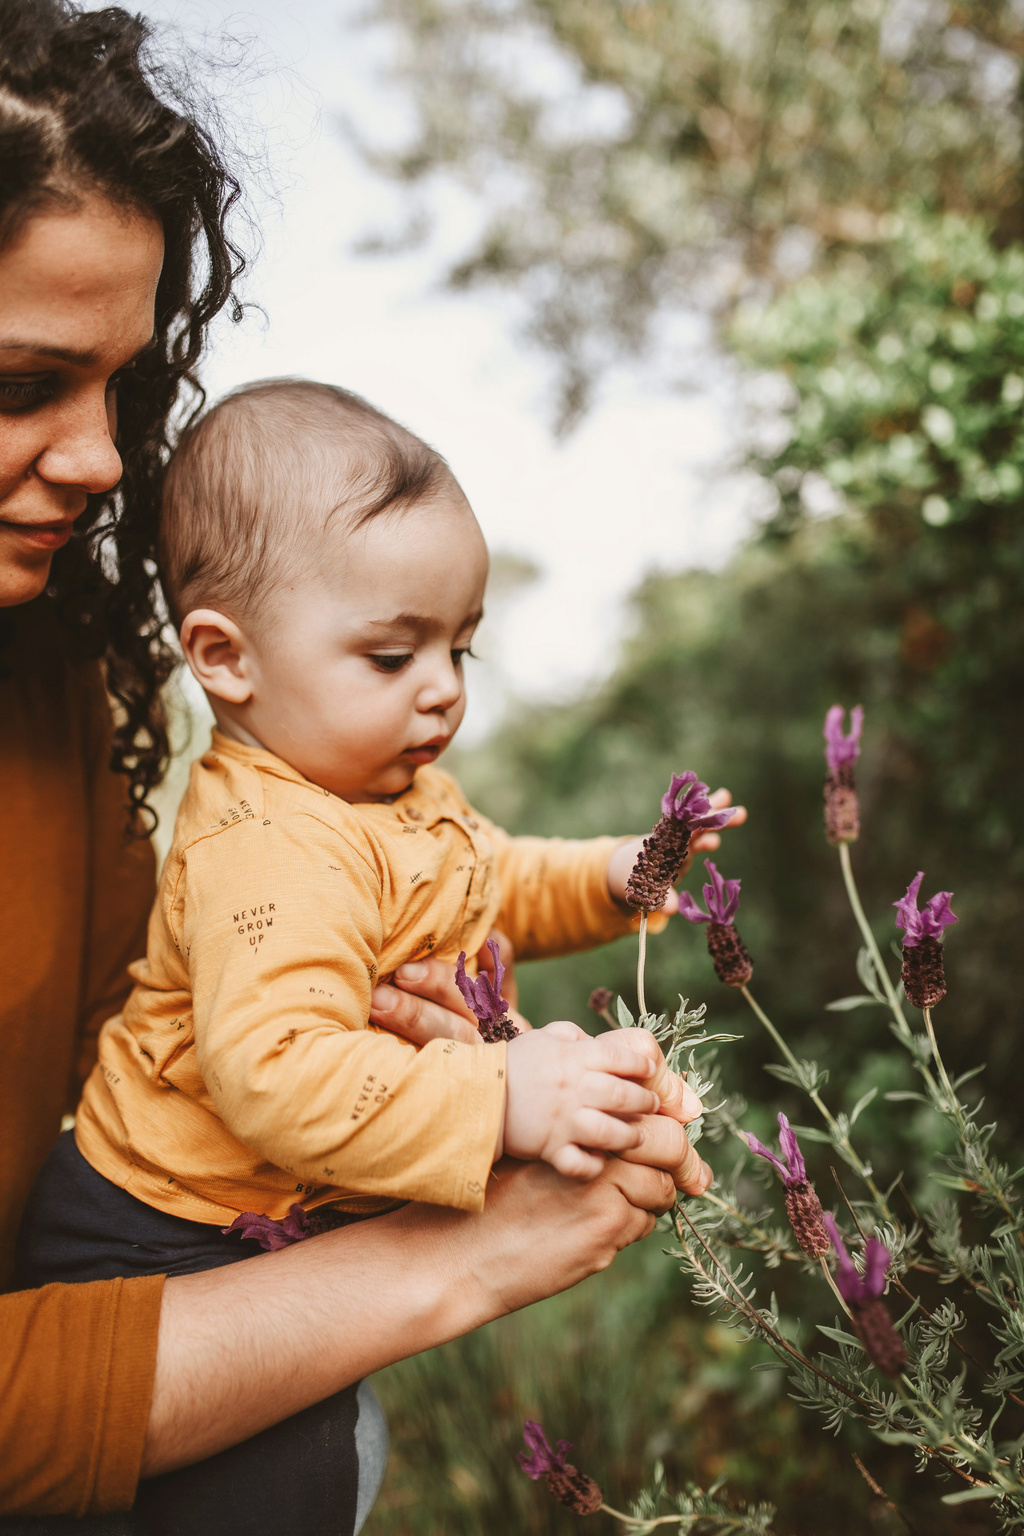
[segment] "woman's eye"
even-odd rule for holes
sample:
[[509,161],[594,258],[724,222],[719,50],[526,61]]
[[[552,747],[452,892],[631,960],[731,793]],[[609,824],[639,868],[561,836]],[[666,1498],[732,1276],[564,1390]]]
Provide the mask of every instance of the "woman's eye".
[[135,369],[135,363],[131,362],[115,372],[107,381],[106,392],[108,395],[116,391],[121,384],[125,382],[127,378]]
[[0,406],[16,410],[29,408],[44,403],[54,395],[55,387],[52,379],[47,377],[37,379],[23,380],[11,378],[0,378]]
[[411,652],[404,654],[370,654],[369,659],[376,669],[386,673],[395,673],[401,670],[412,658]]

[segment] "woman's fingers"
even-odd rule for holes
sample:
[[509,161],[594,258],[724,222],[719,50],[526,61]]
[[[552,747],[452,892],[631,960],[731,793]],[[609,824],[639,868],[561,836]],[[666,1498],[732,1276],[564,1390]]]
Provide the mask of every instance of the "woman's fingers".
[[647,1029],[636,1028],[620,1031],[614,1036],[600,1036],[601,1041],[611,1038],[627,1044],[633,1050],[646,1056],[655,1069],[653,1074],[644,1084],[658,1094],[662,1114],[671,1116],[684,1124],[699,1117],[703,1109],[700,1099],[683,1079],[670,1070],[659,1045]]
[[[369,1017],[371,1022],[402,1036],[419,1046],[437,1038],[449,1038],[471,1043],[480,1038],[474,1021],[450,1007],[392,985],[382,984],[373,989]],[[401,970],[421,969],[419,964]],[[425,962],[424,967],[435,964],[442,962]],[[433,986],[435,979],[429,978]]]
[[653,1227],[653,1217],[664,1213],[672,1208],[676,1197],[676,1189],[670,1174],[659,1167],[637,1160],[636,1150],[606,1159],[602,1179],[614,1185],[630,1204],[640,1210],[651,1213],[651,1220],[645,1231],[638,1235],[647,1235]]
[[663,1170],[671,1176],[676,1187],[689,1195],[703,1194],[712,1182],[713,1172],[690,1144],[681,1124],[663,1115],[640,1117],[634,1124],[641,1134],[637,1147],[618,1153],[625,1162],[642,1164]]

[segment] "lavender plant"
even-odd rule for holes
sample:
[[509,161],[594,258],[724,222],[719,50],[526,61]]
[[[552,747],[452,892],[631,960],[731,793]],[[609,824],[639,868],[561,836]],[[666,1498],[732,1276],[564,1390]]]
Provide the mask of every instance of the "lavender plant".
[[[692,1010],[684,999],[673,1017],[648,1013],[643,988],[645,934],[641,932],[638,985],[641,1018],[705,1102],[704,1116],[689,1129],[694,1142],[703,1132],[741,1147],[735,1166],[698,1200],[678,1201],[669,1221],[676,1243],[666,1251],[691,1279],[694,1298],[745,1337],[768,1345],[797,1402],[819,1413],[831,1431],[858,1419],[884,1444],[909,1447],[919,1469],[936,1468],[949,1485],[943,1504],[984,1503],[1002,1530],[1024,1530],[1024,1436],[1004,1427],[1024,1405],[1024,1223],[1015,1174],[993,1153],[996,1125],[979,1123],[981,1101],[969,1102],[962,1089],[982,1068],[951,1078],[942,1056],[931,1010],[946,996],[942,937],[955,918],[945,890],[919,906],[923,872],[894,904],[902,937],[902,976],[893,978],[860,901],[849,852],[861,833],[855,771],[863,727],[863,710],[855,708],[846,734],[842,707],[834,706],[825,719],[825,833],[838,854],[841,875],[861,940],[855,966],[863,991],[826,1005],[843,1015],[865,1007],[883,1008],[920,1081],[918,1090],[886,1092],[889,1102],[927,1105],[949,1128],[949,1150],[934,1177],[949,1197],[919,1217],[900,1178],[884,1190],[854,1143],[856,1121],[879,1092],[872,1087],[846,1115],[825,1102],[828,1071],[796,1055],[750,990],[754,966],[735,928],[741,882],[724,878],[709,860],[703,908],[688,894],[680,898],[680,915],[704,928],[719,980],[739,991],[783,1058],[767,1070],[807,1098],[822,1125],[794,1128],[780,1112],[780,1156],[741,1128],[745,1101],[716,1091],[718,1047],[738,1037],[707,1032],[704,1005]],[[663,816],[642,853],[629,895],[642,912],[656,909],[685,861],[690,829],[664,825],[679,804],[706,818],[705,788],[693,773],[674,777]],[[828,1283],[841,1311],[833,1326],[817,1325],[825,1348],[783,1318],[775,1294],[762,1295],[763,1272],[797,1264],[808,1285]],[[598,1504],[630,1530],[693,1529],[693,1510],[681,1503],[664,1514],[664,1479],[661,1472],[627,1515]],[[838,1214],[822,1210],[797,1134],[830,1149],[850,1172],[836,1179]],[[786,1222],[749,1203],[751,1157],[771,1163],[783,1181]],[[767,1507],[735,1516],[720,1504],[703,1530],[767,1532],[773,1514]],[[633,1017],[620,997],[615,1022],[628,1027]],[[599,988],[596,1009],[610,1021],[610,1001]],[[988,1338],[981,1351],[969,1349],[962,1336]],[[906,1005],[920,1011],[924,1030],[915,1027]],[[929,1306],[919,1291],[942,1291]]]

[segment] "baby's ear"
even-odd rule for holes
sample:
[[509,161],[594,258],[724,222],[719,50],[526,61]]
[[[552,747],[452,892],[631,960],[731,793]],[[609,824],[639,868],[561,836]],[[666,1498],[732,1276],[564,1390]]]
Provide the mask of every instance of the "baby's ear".
[[214,610],[199,609],[188,613],[181,627],[180,642],[187,662],[194,676],[207,693],[232,704],[244,704],[250,700],[253,691],[249,658],[249,645],[241,629],[227,616]]

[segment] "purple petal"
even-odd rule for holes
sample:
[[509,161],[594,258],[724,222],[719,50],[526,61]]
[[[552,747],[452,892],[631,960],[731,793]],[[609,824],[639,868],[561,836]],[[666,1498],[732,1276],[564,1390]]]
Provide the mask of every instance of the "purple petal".
[[952,912],[950,905],[953,892],[939,892],[927,902],[924,909],[920,915],[922,927],[929,936],[940,938],[945,927],[957,922],[958,918]]
[[862,1284],[868,1297],[879,1297],[884,1290],[886,1273],[891,1262],[891,1255],[888,1249],[878,1240],[872,1237],[866,1243],[864,1253],[864,1271]]
[[707,908],[714,921],[720,924],[727,925],[731,923],[738,908],[741,882],[737,880],[725,881],[711,861],[705,859],[705,867],[711,877],[711,884],[703,886],[703,894]]
[[697,782],[697,774],[691,770],[680,775],[672,774],[669,788],[662,798],[661,805],[662,814],[668,818],[676,815],[676,802],[680,792],[688,786]]
[[462,951],[457,958],[455,976],[456,984],[468,1007],[475,1012],[475,994],[471,981],[467,976],[465,968],[466,952]]
[[861,706],[855,706],[850,715],[850,734],[846,735],[843,728],[846,710],[840,705],[834,705],[827,712],[824,723],[825,755],[828,768],[831,773],[837,773],[839,769],[856,761],[859,755],[864,713]]
[[517,1458],[522,1468],[532,1480],[536,1480],[554,1470],[559,1470],[564,1466],[566,1453],[572,1448],[569,1442],[559,1441],[557,1452],[552,1451],[541,1426],[532,1420],[524,1423],[523,1435],[529,1454],[522,1452],[517,1453]]
[[778,1115],[780,1145],[788,1166],[790,1179],[796,1181],[806,1181],[806,1167],[795,1132],[791,1128],[786,1116],[781,1111]]
[[220,1229],[225,1235],[236,1231],[244,1239],[257,1241],[266,1251],[276,1251],[303,1239],[306,1234],[307,1217],[301,1206],[292,1205],[288,1216],[280,1222],[263,1213],[246,1212],[241,1214],[227,1227]]
[[860,1305],[864,1299],[864,1284],[849,1256],[832,1215],[826,1212],[822,1217],[837,1257],[835,1277],[838,1290],[845,1301],[850,1305]]
[[904,896],[893,904],[897,911],[896,926],[905,931],[904,946],[916,945],[922,935],[920,929],[920,915],[917,909],[917,899],[925,873],[921,870],[910,883]]
[[708,923],[713,919],[701,909],[691,894],[683,892],[678,895],[678,914],[691,923]]
[[781,1160],[752,1134],[746,1132],[746,1139],[751,1151],[771,1162],[785,1181],[788,1176],[788,1170]]

